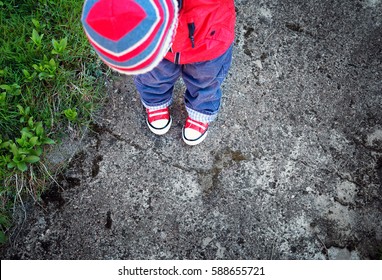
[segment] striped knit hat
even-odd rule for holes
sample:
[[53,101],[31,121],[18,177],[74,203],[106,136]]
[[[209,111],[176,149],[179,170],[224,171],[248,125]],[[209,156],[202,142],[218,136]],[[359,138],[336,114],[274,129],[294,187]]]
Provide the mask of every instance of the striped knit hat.
[[147,72],[156,67],[163,58],[169,49],[177,22],[177,0],[86,0],[84,4],[82,16],[82,22],[86,34],[90,42],[102,60],[113,69],[125,74],[139,74]]

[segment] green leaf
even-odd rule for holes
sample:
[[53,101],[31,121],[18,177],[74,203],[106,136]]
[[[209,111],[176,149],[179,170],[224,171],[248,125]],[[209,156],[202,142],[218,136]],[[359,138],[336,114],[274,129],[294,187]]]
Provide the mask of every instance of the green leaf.
[[36,76],[37,75],[36,72],[33,72],[31,75],[30,72],[28,70],[24,69],[22,71],[24,75],[25,79],[24,80],[25,82],[29,82],[33,81],[33,80]]
[[12,88],[8,85],[4,84],[2,85],[0,85],[0,88],[7,91],[11,91]]
[[40,24],[38,20],[34,19],[32,19],[32,22],[34,26],[38,29],[40,28]]
[[13,84],[12,87],[12,92],[11,92],[14,96],[22,94],[21,93],[21,86],[17,84]]
[[10,145],[11,151],[14,156],[18,156],[19,154],[18,149],[15,143],[11,143]]
[[69,109],[71,108],[64,110],[64,113],[68,120],[71,121],[75,121],[77,118],[78,113],[77,113],[75,109]]
[[30,146],[31,145],[34,147],[38,142],[38,137],[36,136],[29,139]]
[[60,45],[63,51],[67,46],[67,43],[68,41],[67,37],[64,38],[60,40]]
[[45,138],[47,139],[44,139],[43,144],[47,144],[51,145],[55,144],[55,141],[49,138]]
[[26,155],[22,155],[23,150],[21,149],[19,149],[19,153],[18,155],[13,157],[12,160],[13,162],[17,164],[17,163],[22,162]]
[[10,146],[10,142],[8,141],[1,143],[1,140],[0,142],[0,148],[8,148]]
[[24,127],[21,131],[22,136],[29,138],[33,137],[33,133],[31,133],[30,129],[28,127]]
[[38,137],[41,137],[43,135],[44,131],[42,124],[42,122],[38,122],[36,126],[36,128],[35,132]]
[[54,59],[53,58],[49,61],[49,65],[53,68],[57,67],[56,66],[56,63]]
[[20,146],[24,146],[26,141],[25,142],[25,138],[21,137],[23,138],[16,139],[16,141]]
[[61,39],[59,43],[56,39],[52,39],[52,44],[54,49],[52,50],[52,54],[63,54],[67,46],[67,37]]
[[39,34],[38,33],[34,28],[32,32],[32,36],[31,38],[35,44],[37,44],[40,38]]
[[33,119],[33,117],[30,117],[28,121],[28,124],[30,128],[33,128],[34,124]]
[[[18,151],[19,156],[21,157],[19,161],[21,161],[27,156],[25,155],[29,155],[31,151],[31,149],[29,148],[19,148]],[[16,162],[16,159],[13,160]]]
[[0,103],[5,103],[7,94],[6,92],[2,92],[1,94],[0,92]]
[[43,34],[39,35],[39,34],[34,28],[32,32],[32,36],[31,38],[34,43],[39,47],[41,46],[43,36],[45,35]]
[[41,160],[40,159],[38,156],[29,155],[31,156],[27,156],[24,160],[25,162],[30,163],[35,163]]
[[17,162],[17,167],[20,171],[24,172],[28,169],[26,163],[24,162],[19,162],[18,164]]
[[7,168],[10,169],[15,168],[16,167],[16,163],[12,161],[13,162],[9,162],[7,165]]
[[33,155],[40,156],[41,156],[41,155],[43,151],[41,147],[39,147],[35,150],[30,152],[33,152]]
[[32,66],[35,70],[39,71],[43,71],[40,69],[40,66],[36,64],[33,64]]
[[59,45],[58,41],[54,39],[52,39],[52,44],[54,48],[54,49],[58,49]]
[[29,73],[30,72],[25,69],[22,70],[22,71],[24,75],[26,78],[30,78],[31,76],[31,74]]
[[55,76],[53,75],[45,72],[41,72],[38,76],[40,80],[43,80],[48,78],[52,78]]
[[18,108],[19,112],[19,114],[24,115],[25,112],[23,107],[21,105],[17,104],[16,107]]

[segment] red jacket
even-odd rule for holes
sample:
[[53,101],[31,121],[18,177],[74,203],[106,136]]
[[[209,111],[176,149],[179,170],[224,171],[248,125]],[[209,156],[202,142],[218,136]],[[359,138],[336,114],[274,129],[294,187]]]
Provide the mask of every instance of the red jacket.
[[234,0],[182,0],[182,6],[179,12],[179,18],[178,25],[171,49],[167,54],[165,58],[177,64],[185,64],[210,60],[220,56],[230,47],[234,40],[235,19],[236,21]]

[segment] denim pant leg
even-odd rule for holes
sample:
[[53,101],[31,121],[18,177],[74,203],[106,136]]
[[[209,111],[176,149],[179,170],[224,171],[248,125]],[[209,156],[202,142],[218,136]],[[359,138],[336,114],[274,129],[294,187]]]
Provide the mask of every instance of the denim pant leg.
[[163,59],[156,68],[146,73],[135,76],[134,81],[137,89],[140,95],[142,103],[146,108],[155,109],[162,109],[168,107],[172,102],[172,94],[175,82],[180,77],[181,69],[180,65],[176,65],[169,61]]
[[223,55],[213,60],[203,62],[184,65],[182,69],[182,77],[185,83],[187,89],[185,95],[185,101],[186,107],[189,117],[197,121],[206,122],[212,122],[216,117],[220,107],[222,94],[221,85],[229,70],[232,59],[232,45]]

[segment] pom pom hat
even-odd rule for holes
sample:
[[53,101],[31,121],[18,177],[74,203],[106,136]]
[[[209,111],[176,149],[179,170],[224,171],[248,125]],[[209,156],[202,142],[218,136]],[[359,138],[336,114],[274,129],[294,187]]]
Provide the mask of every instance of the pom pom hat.
[[157,66],[169,50],[176,26],[177,22],[177,0],[87,0],[84,4],[82,16],[81,20],[86,34],[91,44],[97,53],[104,62],[113,69],[125,74],[139,74],[147,72]]

